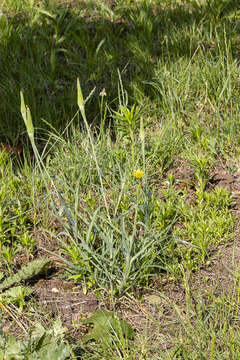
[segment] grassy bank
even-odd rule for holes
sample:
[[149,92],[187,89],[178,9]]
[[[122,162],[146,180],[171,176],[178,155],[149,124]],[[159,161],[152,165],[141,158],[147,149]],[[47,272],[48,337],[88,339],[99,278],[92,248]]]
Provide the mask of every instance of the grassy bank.
[[9,1],[2,4],[0,49],[1,53],[0,72],[1,85],[0,122],[1,149],[0,154],[0,280],[1,333],[0,353],[3,359],[71,358],[92,359],[237,359],[239,352],[238,318],[239,304],[239,165],[239,13],[232,2],[224,2],[130,1]]

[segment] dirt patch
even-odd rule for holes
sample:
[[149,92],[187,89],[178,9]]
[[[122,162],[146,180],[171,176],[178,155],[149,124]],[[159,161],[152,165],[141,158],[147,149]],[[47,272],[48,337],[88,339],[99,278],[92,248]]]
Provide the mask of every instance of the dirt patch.
[[167,172],[167,176],[168,175],[172,174],[174,176],[177,190],[186,190],[184,189],[191,190],[193,187],[194,175],[194,171],[189,165],[186,161],[180,160],[177,159],[176,161],[175,159],[175,163],[173,168]]
[[210,183],[209,181],[211,187],[216,187],[216,186],[227,189],[231,194],[235,204],[234,208],[236,212],[236,210],[240,209],[240,173],[238,172],[234,173],[231,173],[224,168],[222,167],[216,167],[213,171],[211,176]]
[[97,297],[93,293],[89,292],[85,294],[72,282],[59,279],[52,279],[46,280],[42,279],[38,281],[34,287],[34,294],[38,299],[40,305],[52,318],[61,317],[62,325],[68,329],[74,337],[79,337],[86,331],[85,327],[81,325],[81,320],[91,316],[92,313],[100,309],[100,303]]

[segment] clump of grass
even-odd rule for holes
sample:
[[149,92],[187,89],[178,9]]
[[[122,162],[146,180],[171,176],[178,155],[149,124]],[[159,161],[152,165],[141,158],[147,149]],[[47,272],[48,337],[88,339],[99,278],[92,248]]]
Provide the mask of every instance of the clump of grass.
[[[109,200],[104,172],[101,167],[96,143],[86,118],[84,101],[79,80],[77,84],[78,94],[78,104],[86,129],[88,142],[87,151],[95,169],[94,185],[98,187],[97,193],[98,201],[89,191],[86,198],[82,198],[86,208],[81,209],[80,190],[80,181],[75,188],[70,186],[61,177],[55,176],[55,180],[46,174],[52,185],[55,195],[60,203],[60,209],[52,200],[52,207],[57,218],[64,230],[56,237],[62,244],[63,252],[69,259],[65,261],[72,273],[71,277],[76,281],[81,281],[84,288],[91,287],[103,288],[113,294],[121,294],[136,286],[142,286],[148,284],[150,278],[159,271],[168,271],[176,277],[179,272],[178,260],[182,258],[181,263],[189,270],[194,270],[208,258],[209,247],[223,238],[230,239],[233,226],[233,220],[230,214],[231,201],[225,191],[218,190],[213,193],[206,193],[205,188],[207,177],[207,164],[206,159],[192,156],[191,162],[196,169],[195,176],[197,181],[196,190],[197,201],[192,205],[187,205],[184,201],[184,195],[178,198],[169,191],[167,202],[158,201],[152,198],[151,190],[148,186],[146,169],[145,138],[144,127],[141,119],[139,134],[142,154],[141,159],[144,171],[136,168],[131,168],[133,163],[137,164],[140,160],[132,150],[129,164],[129,174],[121,178],[125,181],[117,186],[122,190],[115,201]],[[125,139],[131,148],[135,148],[135,136],[127,121],[121,123],[122,130],[119,139],[125,134]],[[45,175],[46,169],[38,152],[30,131],[30,136],[39,166]],[[133,174],[139,183],[135,185],[135,195],[126,190],[125,183],[131,181]],[[178,218],[182,220],[183,230],[174,229],[174,225]],[[112,166],[111,173],[121,168],[120,163],[115,160]],[[66,189],[70,192],[70,198],[64,195]],[[128,131],[132,135],[128,138]],[[73,204],[68,201],[72,198]],[[183,248],[180,244],[186,244]]]

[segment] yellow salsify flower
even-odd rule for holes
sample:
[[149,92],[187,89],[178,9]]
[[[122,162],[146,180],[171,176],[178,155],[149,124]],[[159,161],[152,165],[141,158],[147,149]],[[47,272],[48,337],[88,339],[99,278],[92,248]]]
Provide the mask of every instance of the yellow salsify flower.
[[138,169],[133,172],[133,176],[139,179],[143,177],[144,174],[142,170]]

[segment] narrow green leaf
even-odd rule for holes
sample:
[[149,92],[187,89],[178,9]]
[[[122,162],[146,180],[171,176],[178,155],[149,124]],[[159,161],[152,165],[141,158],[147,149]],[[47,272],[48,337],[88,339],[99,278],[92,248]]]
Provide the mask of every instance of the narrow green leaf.
[[25,104],[24,97],[22,91],[20,92],[21,102],[21,112],[27,131],[28,135],[32,143],[34,140],[34,129],[32,121],[31,113],[29,107],[26,105]]

